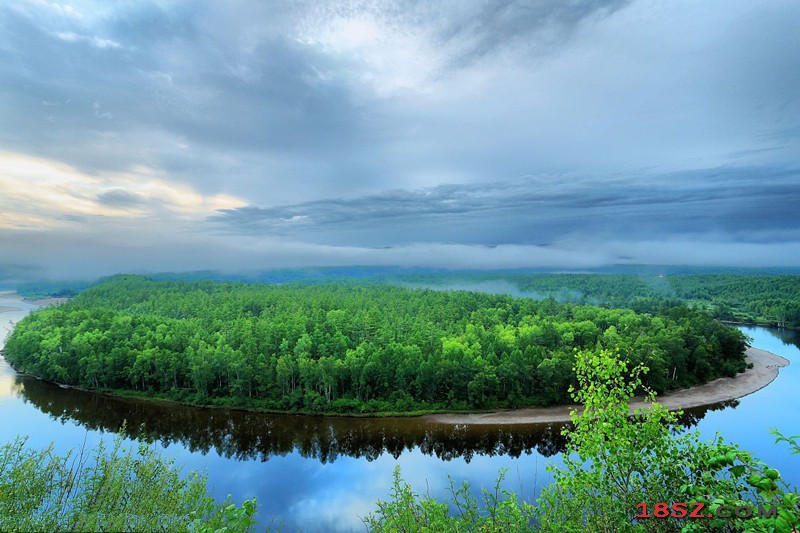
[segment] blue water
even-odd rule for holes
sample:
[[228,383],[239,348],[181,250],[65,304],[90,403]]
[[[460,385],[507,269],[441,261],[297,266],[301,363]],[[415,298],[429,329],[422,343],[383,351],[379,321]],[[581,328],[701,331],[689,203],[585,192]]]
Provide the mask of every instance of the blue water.
[[790,361],[790,365],[781,369],[777,378],[769,386],[739,400],[738,405],[719,411],[709,411],[697,426],[702,435],[711,440],[718,431],[726,440],[738,444],[781,472],[782,476],[796,485],[800,485],[800,456],[792,456],[789,447],[784,444],[775,445],[775,437],[769,433],[770,428],[776,428],[786,436],[800,435],[800,342],[800,335],[796,331],[771,329],[756,327],[739,327],[743,332],[752,338],[752,346],[782,356]]
[[[548,463],[559,462],[559,456],[544,457],[531,445],[517,458],[506,454],[502,446],[484,444],[479,432],[493,429],[474,429],[463,439],[470,451],[466,456],[452,442],[444,452],[432,450],[439,437],[421,422],[332,421],[329,429],[325,418],[271,417],[275,432],[290,440],[289,451],[257,453],[258,446],[250,443],[259,437],[269,441],[272,430],[253,429],[252,415],[231,414],[251,422],[232,425],[228,453],[224,441],[202,446],[204,427],[181,430],[180,437],[151,421],[140,411],[165,412],[84,393],[69,392],[19,376],[0,359],[0,441],[9,441],[19,435],[28,435],[30,444],[39,447],[53,442],[58,452],[111,439],[122,418],[141,416],[151,424],[150,434],[162,441],[154,445],[187,469],[206,471],[213,494],[221,499],[230,494],[237,501],[257,496],[262,523],[282,524],[287,531],[365,531],[360,518],[375,510],[375,501],[387,498],[395,465],[400,465],[404,477],[416,491],[439,498],[446,498],[450,475],[458,483],[468,481],[476,491],[492,487],[501,467],[509,469],[504,487],[516,491],[529,502],[551,479],[545,468]],[[800,458],[791,456],[786,446],[776,446],[768,428],[777,427],[788,435],[800,434],[800,351],[796,345],[800,340],[794,332],[778,332],[763,328],[742,328],[753,340],[753,346],[781,355],[792,362],[770,386],[740,400],[737,406],[706,413],[697,426],[704,437],[713,438],[717,432],[768,462],[794,483],[800,485]],[[340,452],[334,461],[314,451],[328,430],[340,440],[359,439],[355,456]],[[185,410],[176,424],[185,424],[211,416],[205,410]],[[526,439],[542,429],[520,426],[510,429],[516,439]],[[404,448],[385,444],[394,433],[402,443],[404,427],[412,434]],[[304,431],[305,424],[317,428],[294,442],[287,433]],[[17,320],[25,313],[0,313],[0,321]],[[455,429],[443,439],[457,443],[460,437]],[[94,417],[93,411],[108,406],[103,417]],[[426,434],[429,438],[425,446],[417,444]],[[0,306],[9,304],[0,297]],[[348,426],[358,426],[350,433]]]

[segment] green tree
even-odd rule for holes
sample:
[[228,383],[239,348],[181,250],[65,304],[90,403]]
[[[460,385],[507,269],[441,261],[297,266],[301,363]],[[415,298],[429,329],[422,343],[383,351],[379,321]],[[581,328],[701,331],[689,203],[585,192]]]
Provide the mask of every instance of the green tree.
[[[776,531],[788,533],[800,525],[797,491],[780,482],[780,474],[737,447],[718,438],[711,442],[702,442],[697,431],[677,434],[677,414],[656,403],[652,394],[650,407],[638,410],[630,418],[628,402],[641,384],[641,376],[648,371],[643,365],[630,370],[617,353],[602,350],[597,352],[579,352],[575,367],[579,387],[573,391],[575,400],[584,405],[583,412],[572,412],[573,430],[564,430],[569,439],[563,467],[550,467],[555,481],[544,490],[537,509],[541,531],[591,531],[595,532],[720,530],[727,531]],[[774,504],[781,506],[777,516],[750,519],[720,518],[702,522],[678,516],[667,520],[637,519],[638,504],[645,503],[702,501],[713,514],[724,505],[731,508],[743,505],[770,507]]]
[[47,531],[52,532],[83,531],[187,531],[218,532],[250,531],[255,523],[256,500],[245,501],[241,508],[229,501],[219,504],[207,492],[205,478],[194,472],[184,477],[174,463],[161,457],[152,447],[142,444],[135,449],[123,449],[122,438],[118,436],[110,449],[101,442],[95,449],[83,449],[60,456],[54,453],[52,445],[40,450],[30,449],[23,438],[0,447],[0,530],[11,532]]
[[744,336],[737,330],[717,323],[706,314],[680,305],[657,305],[658,317],[619,310],[468,292],[414,291],[385,285],[329,284],[248,285],[219,283],[157,282],[134,276],[118,276],[94,286],[62,306],[35,311],[20,322],[6,344],[6,359],[20,370],[61,383],[211,405],[233,405],[256,409],[307,410],[359,413],[368,412],[519,407],[526,405],[550,405],[568,402],[574,352],[602,346],[619,348],[631,364],[645,363],[653,370],[645,383],[660,392],[734,374],[744,369]]

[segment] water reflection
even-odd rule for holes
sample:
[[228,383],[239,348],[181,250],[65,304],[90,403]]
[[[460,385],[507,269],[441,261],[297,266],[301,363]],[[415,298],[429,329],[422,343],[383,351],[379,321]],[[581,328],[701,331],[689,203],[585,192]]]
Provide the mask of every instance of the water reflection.
[[784,345],[788,346],[792,346],[800,348],[800,331],[790,329],[780,328],[770,328],[769,331],[772,335],[778,338],[782,341]]
[[711,412],[720,411],[727,409],[734,409],[740,405],[739,399],[729,400],[730,401],[720,402],[704,406],[691,408],[683,410],[682,415],[678,417],[678,420],[681,425],[687,428],[692,428],[698,425],[703,418]]
[[[90,430],[118,431],[123,420],[127,422],[126,432],[134,439],[160,442],[164,446],[181,445],[192,452],[207,454],[213,450],[222,457],[242,461],[265,461],[274,456],[285,456],[294,452],[325,464],[345,456],[373,461],[386,453],[397,459],[403,452],[415,450],[444,461],[459,459],[470,462],[475,455],[517,457],[535,452],[547,458],[562,452],[566,443],[561,433],[563,423],[495,426],[454,426],[427,422],[419,418],[368,419],[275,415],[223,409],[217,410],[117,398],[65,388],[30,377],[18,375],[0,359],[0,397],[16,396],[61,423],[72,421]],[[740,402],[735,401],[686,410],[680,422],[687,427],[696,426],[709,412],[737,406]],[[770,331],[788,344],[800,344],[798,332],[789,330]],[[18,320],[29,310],[25,307],[3,316]]]
[[[435,424],[416,418],[361,419],[356,418],[277,415],[223,409],[215,410],[110,397],[62,387],[27,376],[16,375],[13,394],[62,423],[72,420],[91,430],[118,431],[123,419],[127,422],[126,433],[138,440],[159,441],[164,447],[179,443],[191,451],[206,454],[212,449],[225,458],[266,461],[272,456],[282,456],[297,451],[304,457],[330,463],[342,456],[374,460],[386,453],[396,458],[404,452],[417,448],[425,454],[447,461],[458,458],[468,462],[476,455],[517,457],[535,451],[548,458],[564,450],[565,440],[561,434],[562,424],[474,426]],[[724,409],[737,402],[726,403],[687,411],[682,420],[686,426],[694,426],[710,410]]]

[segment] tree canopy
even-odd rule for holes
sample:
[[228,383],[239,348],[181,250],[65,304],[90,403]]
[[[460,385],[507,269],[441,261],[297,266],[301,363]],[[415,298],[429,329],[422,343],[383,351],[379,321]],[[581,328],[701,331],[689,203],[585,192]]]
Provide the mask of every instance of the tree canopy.
[[351,413],[465,410],[569,403],[576,350],[616,349],[625,354],[631,367],[643,362],[651,369],[643,384],[658,392],[695,385],[744,370],[745,337],[739,331],[721,324],[703,311],[664,301],[643,312],[461,291],[414,290],[366,282],[263,284],[157,281],[135,276],[116,276],[88,289],[64,305],[38,310],[21,321],[6,343],[6,359],[17,368],[48,380],[91,389],[126,391],[198,404],[239,406],[266,410]]

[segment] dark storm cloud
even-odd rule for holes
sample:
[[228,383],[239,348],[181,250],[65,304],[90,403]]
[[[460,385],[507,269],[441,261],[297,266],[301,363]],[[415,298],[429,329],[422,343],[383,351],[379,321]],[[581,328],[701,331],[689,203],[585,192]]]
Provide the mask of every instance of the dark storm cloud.
[[[280,1],[233,0],[226,2],[161,1],[75,2],[74,9],[54,1],[24,0],[0,5],[0,161],[0,203],[3,252],[46,265],[50,251],[59,248],[59,268],[77,271],[89,264],[107,273],[135,263],[141,270],[212,266],[379,263],[474,266],[585,265],[630,258],[642,260],[797,262],[800,141],[800,4],[794,1],[712,0],[707,2],[639,0],[576,1],[422,0]],[[213,213],[212,208],[245,205]]]
[[800,201],[800,170],[782,170],[766,168],[722,169],[677,173],[636,180],[625,179],[581,180],[565,177],[545,177],[482,185],[444,186],[415,191],[396,191],[350,199],[335,199],[266,208],[251,206],[220,211],[211,221],[229,232],[256,235],[283,235],[310,241],[367,246],[433,242],[491,245],[515,243],[540,244],[574,237],[613,236],[637,239],[718,232],[743,240],[758,234],[759,240],[776,241],[800,237],[800,227],[796,215],[796,207]]

